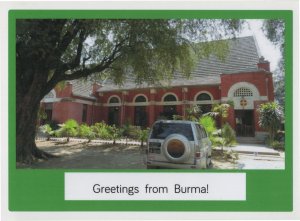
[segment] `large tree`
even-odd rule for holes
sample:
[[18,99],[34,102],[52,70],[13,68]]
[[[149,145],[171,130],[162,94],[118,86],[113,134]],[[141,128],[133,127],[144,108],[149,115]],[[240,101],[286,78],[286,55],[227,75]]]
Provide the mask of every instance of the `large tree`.
[[285,28],[285,24],[284,20],[278,19],[272,19],[268,20],[264,20],[263,24],[262,29],[265,35],[275,46],[279,48],[281,55],[281,56],[276,69],[273,76],[274,82],[275,98],[278,103],[283,107],[285,106],[285,85],[284,81],[285,75],[285,69],[284,64],[285,66],[284,57],[284,46]]
[[137,83],[146,82],[150,84],[154,84],[172,76],[174,72],[178,71],[187,76],[192,72],[196,60],[213,53],[222,58],[226,49],[226,41],[217,41],[206,44],[200,43],[209,40],[217,40],[227,36],[232,37],[236,31],[240,29],[241,20],[196,20],[168,19],[142,20],[138,19],[120,20],[116,19],[88,20],[66,19],[44,19],[42,20],[17,20],[16,41],[16,72],[17,80],[16,85],[17,107],[16,111],[17,127],[17,150],[17,161],[31,163],[33,159],[50,157],[50,155],[38,149],[35,144],[35,125],[40,102],[42,98],[54,88],[60,82],[92,76],[110,76],[117,83],[121,83],[125,75],[134,75]]

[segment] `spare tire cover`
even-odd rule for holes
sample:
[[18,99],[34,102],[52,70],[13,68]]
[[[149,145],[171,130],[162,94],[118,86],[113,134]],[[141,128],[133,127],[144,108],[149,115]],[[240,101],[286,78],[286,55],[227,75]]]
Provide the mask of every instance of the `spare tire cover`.
[[190,156],[191,150],[190,145],[188,139],[184,136],[180,134],[170,134],[165,140],[163,144],[163,153],[166,158],[170,161],[176,163],[182,163],[188,160],[189,156]]

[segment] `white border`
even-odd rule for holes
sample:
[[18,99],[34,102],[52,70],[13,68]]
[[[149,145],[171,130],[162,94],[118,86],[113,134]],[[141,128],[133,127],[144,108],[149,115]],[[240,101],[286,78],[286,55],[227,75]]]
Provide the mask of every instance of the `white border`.
[[[299,208],[300,202],[299,157],[300,153],[300,149],[295,147],[300,147],[300,137],[296,134],[299,129],[300,121],[299,114],[294,114],[293,118],[294,144],[294,150],[293,154],[294,162],[293,169],[294,175],[293,179],[294,193],[294,212],[288,212],[205,212],[8,212],[8,205],[8,122],[8,76],[7,72],[8,68],[8,59],[7,55],[8,49],[8,11],[11,9],[107,9],[183,9],[200,10],[219,9],[270,10],[294,10],[293,21],[293,74],[293,95],[294,113],[300,113],[299,102],[299,34],[299,2],[296,0],[234,0],[230,1],[222,0],[165,1],[158,0],[148,1],[116,1],[116,0],[92,2],[77,2],[69,0],[64,2],[58,1],[52,2],[38,1],[28,2],[24,0],[18,2],[14,0],[7,2],[0,2],[1,25],[0,40],[0,69],[2,74],[0,85],[0,102],[2,106],[0,119],[1,125],[0,141],[2,145],[1,154],[1,219],[6,221],[13,220],[33,221],[42,220],[90,220],[109,219],[129,219],[133,220],[150,219],[275,219],[300,219],[300,212]],[[159,1],[159,4],[154,3]]]

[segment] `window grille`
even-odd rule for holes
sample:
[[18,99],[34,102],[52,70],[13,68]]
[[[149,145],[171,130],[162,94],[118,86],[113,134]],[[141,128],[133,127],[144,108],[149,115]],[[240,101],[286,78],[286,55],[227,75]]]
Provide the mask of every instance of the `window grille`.
[[205,93],[202,93],[198,95],[196,99],[198,101],[202,101],[211,100],[211,98],[209,94]]
[[119,103],[119,99],[116,97],[112,97],[111,99],[110,97],[109,103]]
[[146,102],[146,98],[145,97],[141,95],[142,96],[138,96],[135,100],[135,102]]
[[253,96],[253,92],[248,88],[242,87],[238,89],[234,92],[234,97],[249,97]]
[[174,95],[168,94],[170,95],[167,95],[164,99],[165,102],[168,102],[177,101],[176,97]]

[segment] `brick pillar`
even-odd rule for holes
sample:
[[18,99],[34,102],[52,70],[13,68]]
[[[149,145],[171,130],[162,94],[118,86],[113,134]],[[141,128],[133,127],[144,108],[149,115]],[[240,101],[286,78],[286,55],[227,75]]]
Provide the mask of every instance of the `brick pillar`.
[[128,93],[127,91],[123,91],[122,93],[121,106],[121,111],[120,122],[120,126],[122,126],[125,122],[126,110],[125,105],[127,101],[127,97]]
[[182,88],[182,114],[183,120],[186,120],[186,115],[187,101],[188,103],[187,96],[188,89],[187,87],[183,87],[185,88]]
[[157,92],[156,89],[150,89],[149,107],[149,111],[148,116],[149,114],[148,126],[150,127],[154,123],[156,119],[155,112],[155,96]]
[[235,119],[234,108],[232,107],[230,107],[228,111],[228,116],[226,120],[235,131],[236,125]]

